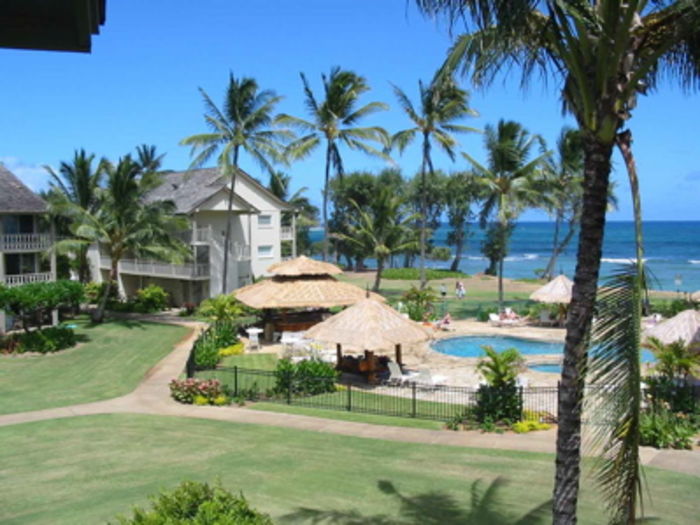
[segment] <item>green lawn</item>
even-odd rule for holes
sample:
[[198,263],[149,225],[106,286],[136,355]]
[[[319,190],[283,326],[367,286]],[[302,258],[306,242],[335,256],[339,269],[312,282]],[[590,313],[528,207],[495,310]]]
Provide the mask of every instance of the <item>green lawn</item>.
[[[102,523],[120,513],[127,513],[133,504],[144,505],[148,494],[173,487],[184,479],[217,480],[233,491],[242,490],[251,503],[283,523],[310,523],[312,518],[327,518],[316,523],[374,523],[431,524],[472,523],[496,525],[509,523],[550,499],[554,463],[552,455],[390,442],[279,428],[192,419],[128,415],[105,415],[56,420],[0,428],[0,442],[11,446],[0,447],[1,492],[0,520],[4,525],[26,523],[65,524]],[[645,471],[653,501],[647,501],[647,514],[659,517],[658,523],[696,523],[697,511],[693,494],[700,494],[700,478],[650,468]],[[604,524],[600,501],[587,476],[583,478],[579,523]],[[551,523],[546,514],[540,523]]]
[[189,332],[183,327],[132,321],[114,321],[94,326],[85,320],[77,320],[77,333],[83,342],[77,347],[53,354],[40,356],[0,357],[0,414],[36,410],[107,399],[128,393],[136,387],[148,370],[171,351],[176,343]]

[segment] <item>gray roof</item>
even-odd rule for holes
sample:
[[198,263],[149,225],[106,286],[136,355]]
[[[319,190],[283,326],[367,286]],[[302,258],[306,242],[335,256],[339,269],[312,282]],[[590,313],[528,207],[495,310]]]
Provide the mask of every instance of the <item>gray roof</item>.
[[[225,179],[220,173],[218,168],[203,168],[176,172],[168,172],[163,175],[163,183],[149,194],[149,200],[153,201],[162,200],[172,200],[176,206],[176,213],[189,214],[227,185]],[[286,209],[291,207],[286,203],[279,199],[267,189],[245,172],[239,169],[239,176],[244,178],[266,194],[270,198]],[[252,205],[237,195],[237,201],[253,211],[258,211]]]
[[11,172],[0,163],[0,213],[41,213],[47,211],[47,206],[45,201],[33,192],[25,185]]

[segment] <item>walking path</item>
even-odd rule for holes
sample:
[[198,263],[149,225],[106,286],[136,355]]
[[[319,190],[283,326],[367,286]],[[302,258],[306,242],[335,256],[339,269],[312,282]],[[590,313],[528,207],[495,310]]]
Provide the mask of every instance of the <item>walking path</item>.
[[[464,431],[455,432],[388,426],[328,419],[292,414],[259,411],[236,407],[219,407],[184,405],[173,401],[169,393],[169,381],[182,373],[192,344],[205,325],[198,322],[184,321],[178,318],[160,315],[138,317],[142,320],[179,324],[193,329],[191,334],[177,345],[172,352],[152,368],[138,387],[129,394],[109,400],[35,411],[10,414],[0,416],[0,426],[5,426],[30,422],[88,415],[123,413],[176,416],[282,427],[375,439],[454,446],[555,453],[556,430],[517,434],[509,433],[499,434]],[[642,464],[700,476],[700,451],[658,450],[647,447],[641,447]]]

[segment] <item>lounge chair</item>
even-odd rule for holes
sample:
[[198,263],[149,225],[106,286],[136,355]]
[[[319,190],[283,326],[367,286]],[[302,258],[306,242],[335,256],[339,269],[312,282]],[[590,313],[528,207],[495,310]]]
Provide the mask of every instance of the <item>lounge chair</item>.
[[422,387],[433,388],[443,385],[447,379],[447,376],[437,375],[433,375],[430,370],[426,368],[421,368],[423,369],[419,369],[418,373],[413,380],[416,384]]
[[495,313],[489,313],[489,323],[494,326],[503,326],[502,321],[499,315]]
[[400,366],[395,361],[389,361],[388,364],[390,375],[387,381],[390,384],[402,384],[408,381],[412,380],[416,377],[416,373],[411,372],[411,373],[404,374],[401,370]]
[[551,318],[551,312],[548,310],[541,310],[539,316],[538,324],[542,326],[555,326],[558,321]]

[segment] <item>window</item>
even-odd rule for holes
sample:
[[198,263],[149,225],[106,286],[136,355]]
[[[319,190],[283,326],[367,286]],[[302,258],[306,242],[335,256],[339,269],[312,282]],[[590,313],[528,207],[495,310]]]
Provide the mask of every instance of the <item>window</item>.
[[14,275],[30,273],[34,273],[36,270],[36,254],[5,254],[5,271],[6,275]]
[[272,216],[270,215],[259,215],[258,218],[258,226],[261,227],[271,227],[272,225]]
[[34,219],[32,215],[5,215],[3,218],[3,232],[7,234],[15,234],[34,233]]
[[258,246],[258,257],[263,258],[272,258],[273,256],[273,246],[271,245],[262,245]]

